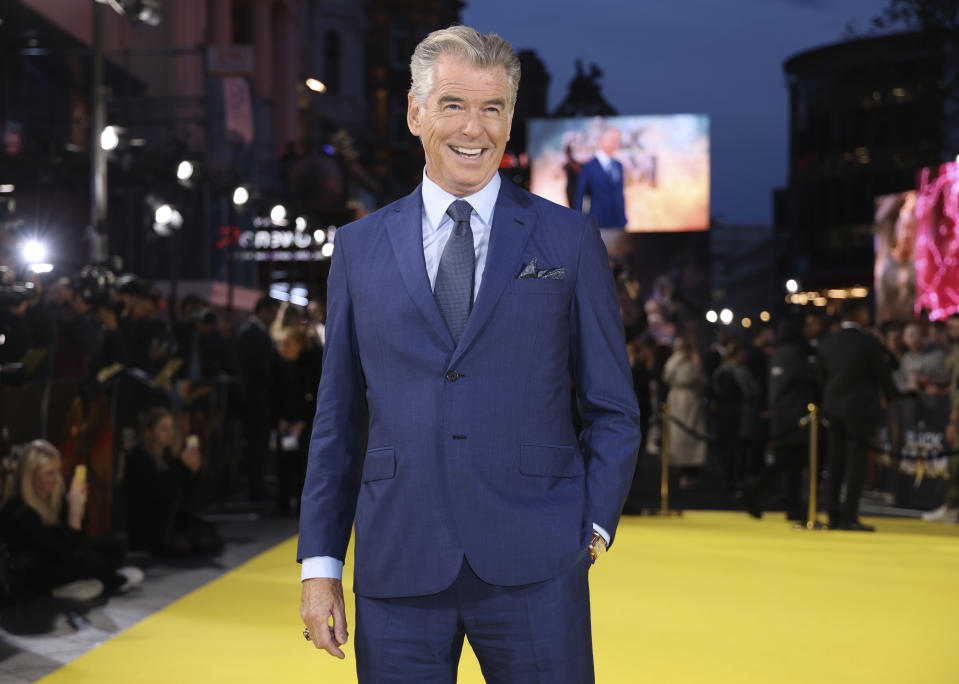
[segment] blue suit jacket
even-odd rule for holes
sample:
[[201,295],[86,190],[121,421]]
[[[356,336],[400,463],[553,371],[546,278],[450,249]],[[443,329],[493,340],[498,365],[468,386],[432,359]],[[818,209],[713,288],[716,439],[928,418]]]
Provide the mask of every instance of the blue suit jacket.
[[598,159],[594,158],[582,166],[578,177],[575,199],[573,208],[582,211],[584,196],[590,196],[590,205],[589,214],[595,218],[601,228],[621,228],[626,226],[627,220],[625,209],[623,174],[623,165],[619,162],[612,159],[612,163],[618,170],[618,181],[613,181]]
[[[465,555],[477,576],[494,585],[518,585],[549,579],[582,558],[594,521],[614,535],[633,471],[639,441],[638,410],[625,351],[623,330],[604,244],[590,218],[524,192],[504,180],[496,205],[482,286],[459,344],[455,346],[433,298],[425,266],[422,242],[422,202],[420,190],[338,231],[329,279],[326,344],[302,503],[298,559],[314,556],[344,557],[355,520],[355,592],[372,597],[427,595],[443,590],[455,580]],[[566,267],[565,279],[517,279],[533,256],[539,269]],[[585,428],[578,436],[570,419],[570,376],[575,377]]]

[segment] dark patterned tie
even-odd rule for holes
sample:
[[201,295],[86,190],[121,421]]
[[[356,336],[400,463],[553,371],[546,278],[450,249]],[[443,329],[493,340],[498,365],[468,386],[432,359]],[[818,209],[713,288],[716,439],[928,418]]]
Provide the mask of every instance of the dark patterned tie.
[[458,343],[466,324],[472,305],[475,268],[475,257],[472,231],[470,225],[471,205],[463,200],[455,200],[445,212],[455,221],[452,230],[440,260],[434,287],[434,296],[442,316],[456,344]]
[[614,161],[610,161],[609,166],[607,172],[611,180],[616,184],[619,180],[619,171]]

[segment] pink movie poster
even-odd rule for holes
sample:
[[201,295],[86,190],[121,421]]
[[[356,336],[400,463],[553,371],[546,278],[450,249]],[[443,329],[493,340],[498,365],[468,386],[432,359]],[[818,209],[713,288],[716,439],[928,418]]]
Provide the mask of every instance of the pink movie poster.
[[931,320],[943,319],[959,310],[959,161],[940,165],[939,169],[923,169],[915,202],[916,242],[915,251],[916,311],[928,310]]
[[876,321],[883,322],[892,320],[904,323],[912,321],[915,315],[916,295],[915,257],[916,239],[916,219],[915,214],[916,190],[877,196],[876,203],[874,232],[875,258],[875,287]]

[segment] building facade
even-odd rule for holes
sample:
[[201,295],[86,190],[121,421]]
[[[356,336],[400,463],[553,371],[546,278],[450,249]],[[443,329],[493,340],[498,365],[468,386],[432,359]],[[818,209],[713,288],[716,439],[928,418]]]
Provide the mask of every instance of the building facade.
[[383,201],[391,201],[409,192],[420,182],[424,161],[422,146],[410,133],[406,125],[407,95],[410,85],[409,59],[416,45],[431,32],[458,23],[463,3],[459,0],[367,0],[369,31],[367,42],[367,99],[369,108],[368,123],[373,136],[371,170],[381,184]]
[[918,170],[956,157],[948,141],[951,134],[947,114],[953,86],[949,76],[949,42],[934,33],[906,33],[848,41],[804,52],[789,59],[784,65],[790,100],[788,186],[774,194],[779,270],[782,278],[796,277],[809,288],[840,287],[871,283],[873,263],[873,224],[876,196],[915,188]]

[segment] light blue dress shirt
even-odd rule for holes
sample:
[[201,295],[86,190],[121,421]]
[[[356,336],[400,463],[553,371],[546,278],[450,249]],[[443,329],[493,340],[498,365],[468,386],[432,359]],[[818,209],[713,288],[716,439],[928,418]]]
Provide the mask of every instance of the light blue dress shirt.
[[423,207],[422,229],[424,256],[431,289],[435,286],[435,282],[441,257],[455,222],[445,212],[456,199],[462,199],[469,203],[473,209],[470,220],[475,254],[475,273],[473,298],[475,302],[479,291],[485,266],[495,205],[502,181],[498,173],[478,192],[472,195],[460,198],[449,193],[428,178],[424,170],[422,187]]
[[600,163],[605,172],[609,175],[612,180],[618,182],[619,180],[619,174],[613,159],[603,151],[597,149],[595,153],[595,157]]
[[[478,295],[485,266],[495,205],[502,181],[497,172],[487,185],[475,194],[460,198],[450,194],[427,177],[425,169],[421,188],[423,203],[422,229],[424,256],[431,289],[434,287],[440,260],[453,226],[453,220],[445,213],[451,203],[459,199],[467,201],[473,208],[470,220],[473,237],[475,255],[474,302]],[[320,556],[302,559],[301,580],[316,578],[342,578],[343,562],[333,557]],[[594,523],[594,527],[609,544],[609,534],[602,528]]]

